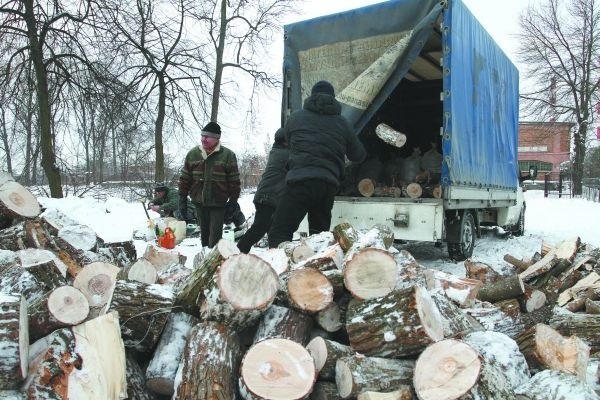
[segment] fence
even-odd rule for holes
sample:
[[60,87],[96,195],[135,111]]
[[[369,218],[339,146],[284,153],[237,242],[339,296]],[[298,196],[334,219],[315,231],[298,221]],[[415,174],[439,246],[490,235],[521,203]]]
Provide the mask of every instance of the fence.
[[600,187],[593,187],[583,186],[582,189],[582,197],[588,200],[595,202],[600,202]]

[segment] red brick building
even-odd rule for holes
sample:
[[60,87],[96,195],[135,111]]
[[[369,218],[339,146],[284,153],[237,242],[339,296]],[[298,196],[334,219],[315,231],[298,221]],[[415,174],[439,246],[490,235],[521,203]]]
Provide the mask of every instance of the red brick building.
[[521,122],[519,125],[519,136],[518,153],[519,167],[520,171],[528,171],[531,165],[536,165],[538,169],[538,174],[549,172],[558,173],[560,169],[560,164],[570,159],[571,128],[575,125],[571,123],[551,122],[547,123],[541,122]]

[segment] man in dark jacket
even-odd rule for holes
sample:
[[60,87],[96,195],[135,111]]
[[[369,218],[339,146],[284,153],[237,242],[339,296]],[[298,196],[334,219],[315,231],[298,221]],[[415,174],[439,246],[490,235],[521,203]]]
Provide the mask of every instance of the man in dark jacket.
[[232,203],[237,202],[240,194],[240,181],[237,160],[234,152],[220,144],[221,130],[220,126],[214,122],[209,122],[203,129],[201,133],[201,146],[197,146],[190,150],[186,156],[179,180],[180,208],[181,215],[187,215],[187,196],[189,195],[196,208],[197,219],[200,226],[202,246],[213,247],[222,237],[225,207],[228,202]]
[[148,205],[148,209],[152,210],[159,213],[163,217],[173,217],[175,212],[179,209],[179,195],[176,189],[169,189],[167,185],[163,184],[157,184],[154,189],[155,196]]
[[285,187],[286,166],[288,160],[289,152],[285,138],[283,129],[279,128],[275,134],[274,143],[268,157],[268,161],[254,197],[253,202],[256,210],[253,224],[239,240],[237,245],[241,252],[248,253],[253,245],[261,239],[268,231],[272,223],[273,216]]
[[345,155],[352,162],[362,162],[366,156],[366,152],[347,119],[341,116],[341,104],[336,100],[333,86],[328,81],[319,81],[313,87],[310,95],[304,102],[303,109],[291,114],[284,128],[284,134],[288,143],[290,153],[286,178],[286,187],[281,200],[281,206],[277,208],[268,236],[270,248],[276,247],[282,242],[291,240],[301,221],[308,213],[309,234],[330,230],[331,210],[345,166]]

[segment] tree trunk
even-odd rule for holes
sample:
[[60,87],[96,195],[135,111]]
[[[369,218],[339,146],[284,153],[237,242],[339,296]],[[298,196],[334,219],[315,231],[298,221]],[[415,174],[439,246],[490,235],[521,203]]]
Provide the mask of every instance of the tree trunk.
[[308,341],[312,330],[313,324],[312,318],[308,315],[300,312],[293,309],[275,305],[271,305],[263,315],[261,320],[255,333],[253,342],[257,343],[262,340],[274,338],[281,338],[294,341],[304,346]]
[[354,355],[355,351],[350,347],[331,340],[330,340],[317,336],[306,345],[306,348],[314,359],[316,369],[320,380],[334,380],[336,373],[336,366],[337,360],[343,357]]
[[199,315],[199,306],[204,298],[203,291],[211,281],[217,269],[223,261],[232,255],[239,254],[239,250],[233,242],[221,239],[214,247],[202,260],[200,264],[191,274],[176,296],[175,305],[180,306],[185,308],[187,312],[197,316]]
[[375,129],[375,132],[378,137],[386,143],[397,148],[403,147],[406,143],[407,139],[406,135],[394,129],[388,125],[383,123],[379,123]]
[[336,382],[340,395],[343,399],[354,398],[360,393],[364,391],[392,391],[402,385],[407,385],[411,384],[415,366],[415,360],[400,360],[387,358],[369,357],[365,357],[361,355],[354,355],[340,358],[336,363]]
[[87,318],[90,310],[89,304],[85,296],[77,289],[71,286],[61,286],[50,292],[45,293],[42,297],[31,304],[29,310],[29,329],[31,342],[49,334],[53,331],[60,328],[79,324]]
[[161,395],[172,396],[175,388],[175,379],[186,344],[193,327],[198,323],[198,319],[188,314],[178,312],[169,314],[168,319],[152,358],[146,370],[146,385],[150,390]]
[[519,275],[514,275],[496,282],[496,283],[478,288],[477,297],[479,300],[494,303],[500,301],[519,297],[525,293],[525,287]]
[[396,358],[418,354],[428,345],[443,338],[443,319],[432,298],[424,288],[414,286],[406,289],[397,290],[384,297],[350,303],[347,312],[346,328],[351,346],[354,350],[367,356],[390,357]]
[[173,399],[178,400],[219,399],[237,399],[238,375],[240,360],[242,355],[238,336],[221,324],[206,321],[198,324],[192,329],[183,354],[183,358],[177,374],[179,378]]
[[314,362],[308,351],[301,345],[291,340],[275,338],[261,341],[251,347],[246,353],[242,361],[240,371],[240,390],[242,397],[246,400],[268,399],[275,400],[304,399],[309,395],[315,382],[316,374]]
[[27,303],[24,297],[17,293],[12,294],[0,294],[0,301],[1,305],[0,310],[0,346],[2,350],[0,353],[0,390],[8,390],[17,389],[27,374],[28,367],[29,339],[27,319]]

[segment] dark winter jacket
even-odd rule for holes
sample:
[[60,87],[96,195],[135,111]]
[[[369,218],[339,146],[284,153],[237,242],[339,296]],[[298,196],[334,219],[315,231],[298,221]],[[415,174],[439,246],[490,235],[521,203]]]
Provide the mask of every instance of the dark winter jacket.
[[268,161],[254,197],[253,202],[257,204],[262,204],[274,207],[277,207],[280,198],[285,187],[285,179],[287,171],[286,166],[288,161],[289,151],[287,147],[281,144],[276,141],[273,145],[268,157]]
[[179,194],[177,189],[172,188],[168,188],[166,194],[162,197],[156,197],[151,200],[150,203],[151,204],[160,206],[160,212],[161,216],[173,216],[175,211],[179,209]]
[[190,150],[186,156],[178,183],[180,195],[189,195],[192,201],[202,206],[224,207],[228,200],[237,201],[240,194],[240,180],[237,161],[234,152],[219,144],[209,156],[201,146],[197,146]]
[[316,93],[307,98],[302,109],[291,114],[284,128],[284,132],[288,142],[290,152],[286,182],[293,182],[308,179],[319,179],[338,185],[345,168],[345,154],[352,162],[362,162],[366,156],[366,152],[362,144],[354,133],[350,124],[341,114],[341,105],[333,96],[322,93]]

